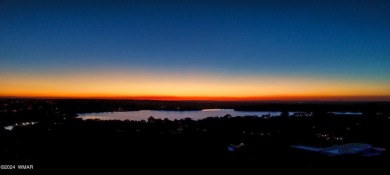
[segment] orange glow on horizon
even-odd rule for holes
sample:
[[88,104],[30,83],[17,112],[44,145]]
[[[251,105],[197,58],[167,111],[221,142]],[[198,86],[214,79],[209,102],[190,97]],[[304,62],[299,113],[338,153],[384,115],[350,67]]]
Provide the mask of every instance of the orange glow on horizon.
[[109,73],[103,72],[96,72],[84,73],[74,72],[70,74],[22,74],[18,73],[10,74],[0,74],[0,97],[63,98],[85,98],[126,99],[174,100],[209,100],[232,101],[283,100],[349,100],[390,101],[390,82],[384,81],[379,82],[371,81],[334,79],[330,79],[314,77],[260,76],[262,75],[243,76],[185,73],[187,74],[174,74],[154,72],[150,73],[134,72],[119,72],[109,71]]
[[48,96],[32,95],[28,95],[0,96],[4,98],[36,98],[59,99],[102,99],[125,100],[152,100],[175,101],[235,101],[390,101],[390,96],[260,96],[254,97],[256,96],[250,97],[224,97],[192,96],[108,96],[96,95],[88,94],[90,95],[76,96],[64,96],[56,95]]

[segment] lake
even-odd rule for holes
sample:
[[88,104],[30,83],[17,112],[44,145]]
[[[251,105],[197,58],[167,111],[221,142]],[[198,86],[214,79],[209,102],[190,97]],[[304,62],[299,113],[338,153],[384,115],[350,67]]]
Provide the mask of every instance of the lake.
[[[262,117],[263,115],[271,117],[274,116],[280,116],[281,112],[276,111],[236,111],[233,109],[206,109],[198,111],[176,111],[154,110],[127,111],[121,112],[108,112],[86,113],[82,113],[78,114],[80,118],[85,120],[89,119],[110,120],[122,120],[120,121],[129,120],[133,120],[137,121],[146,120],[151,116],[157,119],[164,119],[166,118],[170,120],[189,118],[196,120],[203,119],[209,117],[222,117],[229,114],[233,117],[242,116],[257,116]],[[331,114],[336,115],[362,115],[362,112],[330,112]],[[311,115],[310,113],[295,111],[297,112],[289,112],[290,116],[301,113],[307,116]]]
[[264,115],[279,116],[282,112],[260,111],[236,111],[233,109],[205,109],[200,111],[174,111],[152,110],[129,111],[121,112],[110,112],[88,113],[83,113],[78,115],[83,119],[89,119],[112,120],[134,120],[138,121],[143,120],[147,120],[151,116],[157,119],[162,119],[166,118],[170,120],[188,118],[192,118],[193,120],[197,120],[202,119],[208,117],[222,117],[228,114],[234,117],[239,116],[258,116],[260,117]]

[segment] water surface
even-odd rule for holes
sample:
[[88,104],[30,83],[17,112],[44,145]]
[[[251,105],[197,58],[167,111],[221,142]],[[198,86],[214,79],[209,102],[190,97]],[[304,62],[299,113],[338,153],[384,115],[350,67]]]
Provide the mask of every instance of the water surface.
[[257,116],[262,117],[263,115],[271,117],[274,116],[279,116],[281,112],[261,111],[236,111],[232,109],[205,109],[200,111],[174,111],[152,110],[129,111],[123,112],[108,112],[90,113],[78,114],[83,119],[89,119],[112,120],[134,120],[138,121],[143,120],[147,120],[151,116],[157,119],[162,119],[166,118],[172,120],[176,119],[191,118],[194,120],[202,119],[208,117],[222,117],[228,114],[234,117],[239,116]]

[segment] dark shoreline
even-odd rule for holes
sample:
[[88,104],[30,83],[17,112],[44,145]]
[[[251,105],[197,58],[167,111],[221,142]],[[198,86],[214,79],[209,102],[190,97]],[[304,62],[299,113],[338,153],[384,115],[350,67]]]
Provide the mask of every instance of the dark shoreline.
[[[167,172],[174,172],[181,168],[205,171],[209,169],[225,172],[232,170],[255,171],[272,168],[293,168],[298,170],[375,169],[382,169],[389,171],[388,167],[390,144],[388,140],[390,136],[390,122],[389,103],[356,103],[354,108],[364,112],[360,118],[353,115],[329,115],[325,109],[333,104],[323,104],[327,107],[315,108],[308,108],[307,111],[313,111],[313,116],[284,116],[272,118],[248,117],[214,117],[198,120],[193,120],[188,118],[174,121],[170,120],[150,118],[146,121],[118,121],[82,120],[77,117],[76,112],[83,111],[92,111],[96,112],[121,108],[159,108],[196,107],[232,106],[232,103],[217,104],[213,102],[199,103],[133,101],[129,101],[71,100],[30,100],[0,99],[0,164],[34,164],[34,171],[59,171],[66,169],[71,171],[101,169],[121,169],[128,172],[157,170]],[[324,155],[292,149],[291,145],[304,145],[326,147],[336,144],[346,144],[349,143],[367,143],[387,150],[381,155],[373,157],[363,157],[356,155],[339,156],[331,157]],[[229,145],[238,145],[242,143],[246,145],[236,151],[229,151]],[[354,104],[344,104],[334,104],[335,106],[348,108]],[[20,125],[7,129],[3,127],[16,123]],[[281,111],[288,108],[287,104]],[[37,122],[32,124],[22,122]],[[260,104],[253,104],[250,108]],[[122,168],[131,166],[131,169]]]
[[335,111],[340,112],[368,112],[372,111],[377,112],[390,112],[390,102],[380,102],[364,101],[360,102],[352,101],[171,101],[149,100],[121,100],[99,99],[55,99],[15,98],[0,98],[0,103],[5,103],[15,101],[20,101],[36,103],[42,102],[43,103],[54,103],[64,109],[75,113],[88,112],[103,112],[126,111],[152,110],[193,111],[198,111],[204,109],[233,109],[237,111],[301,111],[305,112],[320,111],[324,111],[331,112]]

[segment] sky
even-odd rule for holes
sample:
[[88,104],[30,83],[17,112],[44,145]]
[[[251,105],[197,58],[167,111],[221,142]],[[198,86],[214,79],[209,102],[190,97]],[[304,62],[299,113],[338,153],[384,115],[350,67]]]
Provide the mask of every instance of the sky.
[[363,1],[326,0],[288,1],[274,0],[244,1],[178,1],[154,1],[142,0],[134,1],[70,0],[64,1],[0,0],[0,97],[121,98],[148,99],[279,100],[390,100],[390,1],[369,0]]

